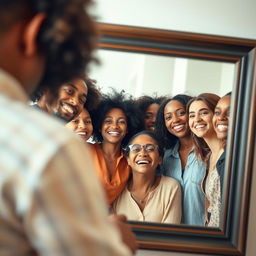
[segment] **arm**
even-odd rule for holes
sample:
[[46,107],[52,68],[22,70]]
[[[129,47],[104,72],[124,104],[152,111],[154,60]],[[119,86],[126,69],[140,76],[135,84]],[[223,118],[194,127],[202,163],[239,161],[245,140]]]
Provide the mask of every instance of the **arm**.
[[134,254],[137,249],[138,249],[138,245],[135,239],[135,236],[133,232],[131,232],[131,230],[130,226],[127,222],[127,219],[125,215],[119,215],[111,214],[113,215],[109,215],[109,220],[115,225],[116,225],[120,232],[122,237],[122,241],[131,249]]

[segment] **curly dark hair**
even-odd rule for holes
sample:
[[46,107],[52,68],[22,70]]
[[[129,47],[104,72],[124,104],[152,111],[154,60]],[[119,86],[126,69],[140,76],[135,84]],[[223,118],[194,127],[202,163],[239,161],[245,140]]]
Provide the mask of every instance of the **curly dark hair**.
[[[192,103],[196,101],[202,101],[208,106],[210,110],[214,113],[215,107],[217,104],[220,98],[218,95],[211,93],[203,93],[195,97],[194,97],[188,102],[187,107],[187,111],[189,114],[189,109]],[[203,138],[198,137],[192,132],[193,143],[195,147],[195,151],[197,158],[198,158],[205,162],[207,161],[210,150],[209,147]]]
[[145,95],[140,97],[136,99],[136,103],[139,109],[142,111],[142,112],[144,116],[147,110],[150,105],[155,103],[156,104],[161,105],[161,103],[168,97],[164,96],[160,96],[159,98],[156,94],[152,96]]
[[7,30],[13,24],[20,19],[25,19],[33,16],[39,13],[44,13],[45,17],[38,35],[37,40],[39,51],[45,56],[46,60],[45,71],[40,83],[32,96],[32,100],[36,100],[45,89],[57,87],[77,77],[82,77],[86,69],[89,62],[93,59],[92,54],[93,49],[95,49],[98,37],[96,28],[86,9],[92,1],[90,0],[5,0],[0,2],[0,25],[1,31]]
[[160,156],[163,157],[164,153],[164,150],[161,140],[159,140],[157,136],[154,132],[146,130],[144,130],[142,131],[138,133],[137,133],[130,138],[128,142],[126,147],[125,148],[125,152],[126,156],[129,156],[130,150],[128,146],[129,145],[131,145],[134,139],[139,136],[142,135],[147,135],[149,136],[156,141],[156,143],[158,146],[158,151]]
[[88,89],[87,98],[85,105],[85,108],[89,111],[87,112],[91,112],[96,109],[100,101],[101,96],[101,92],[99,90],[96,85],[96,81],[92,79],[88,78],[86,78],[85,81]]
[[158,139],[163,141],[163,145],[165,149],[168,149],[174,146],[178,140],[178,138],[169,132],[165,125],[164,110],[166,105],[171,101],[178,101],[182,104],[183,104],[186,109],[187,102],[188,103],[192,98],[191,96],[183,94],[179,94],[171,98],[168,98],[160,105],[156,119],[155,130],[156,136],[157,134]]
[[91,114],[95,117],[93,118],[94,136],[94,140],[99,143],[99,142],[103,142],[103,138],[101,132],[101,128],[106,115],[111,109],[117,108],[122,110],[125,114],[127,118],[127,129],[128,131],[121,144],[123,148],[124,148],[131,137],[135,134],[143,129],[143,123],[141,117],[140,119],[141,114],[136,107],[133,98],[122,90],[121,92],[117,92],[116,90],[112,89],[112,93],[107,94],[103,94],[99,104],[96,110]]

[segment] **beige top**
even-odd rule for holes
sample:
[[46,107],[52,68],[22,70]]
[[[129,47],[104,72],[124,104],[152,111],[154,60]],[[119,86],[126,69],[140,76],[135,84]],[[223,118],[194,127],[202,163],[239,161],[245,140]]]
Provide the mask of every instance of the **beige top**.
[[166,223],[179,224],[181,220],[181,191],[179,183],[175,179],[168,177],[162,176],[158,186],[153,190],[149,193],[143,213],[133,198],[130,192],[126,187],[122,193],[114,203],[113,208],[114,213],[121,214],[125,214],[129,220],[136,221],[140,221],[155,222]]

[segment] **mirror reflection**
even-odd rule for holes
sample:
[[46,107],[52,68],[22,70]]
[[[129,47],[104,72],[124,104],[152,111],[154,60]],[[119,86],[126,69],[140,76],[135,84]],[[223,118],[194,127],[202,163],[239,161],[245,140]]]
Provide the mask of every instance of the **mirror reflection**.
[[[112,203],[112,212],[120,214],[126,214],[129,220],[166,223],[219,227],[222,197],[225,156],[225,148],[229,123],[230,95],[234,82],[235,64],[222,62],[201,60],[195,59],[108,50],[99,49],[98,56],[101,62],[101,66],[92,66],[90,76],[96,79],[99,86],[103,93],[110,95],[113,87],[117,92],[123,90],[134,97],[134,102],[144,119],[144,129],[153,132],[137,133],[129,142],[124,151],[131,174],[121,192]],[[128,119],[128,112],[123,111]],[[104,140],[98,141],[104,145]],[[95,129],[102,129],[102,125]],[[175,187],[177,181],[179,186]]]
[[92,65],[90,69],[90,77],[95,78],[102,92],[108,92],[110,87],[114,87],[119,91],[123,89],[128,93],[136,97],[143,95],[151,95],[156,92],[159,96],[166,95],[175,95],[181,93],[185,93],[189,95],[196,96],[204,92],[216,93],[221,96],[232,90],[234,80],[235,64],[231,63],[196,59],[157,55],[129,52],[109,50],[99,49],[97,55],[102,65]]
[[77,133],[90,147],[95,168],[98,176],[105,190],[109,206],[111,212],[118,214],[125,214],[129,220],[174,224],[182,224],[215,227],[219,227],[221,218],[220,214],[222,203],[225,150],[229,121],[230,95],[234,82],[235,64],[222,62],[138,53],[104,50],[98,50],[98,57],[101,62],[101,66],[91,66],[89,77],[77,78],[63,85],[49,98],[49,92],[45,92],[36,103],[38,107],[46,106],[49,111],[67,122],[66,127]]

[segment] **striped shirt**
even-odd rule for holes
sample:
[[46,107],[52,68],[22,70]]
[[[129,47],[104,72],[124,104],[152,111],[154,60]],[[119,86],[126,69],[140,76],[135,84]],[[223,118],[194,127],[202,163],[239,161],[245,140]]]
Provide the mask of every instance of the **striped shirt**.
[[121,243],[121,238],[117,230],[107,220],[107,208],[103,192],[98,181],[86,146],[73,133],[66,130],[63,124],[45,114],[27,105],[27,98],[20,85],[7,74],[0,70],[0,256],[7,256],[39,255],[48,256],[70,255],[74,256],[83,255],[130,255],[129,249]]

